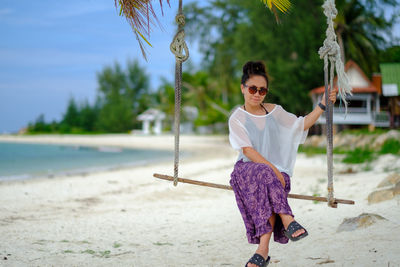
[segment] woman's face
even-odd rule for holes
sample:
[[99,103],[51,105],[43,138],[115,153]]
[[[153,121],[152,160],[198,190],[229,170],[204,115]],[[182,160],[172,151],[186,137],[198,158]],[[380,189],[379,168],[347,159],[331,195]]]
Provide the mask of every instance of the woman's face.
[[263,95],[263,96],[259,94],[259,90],[254,94],[250,93],[248,88],[252,86],[256,86],[259,89],[263,87],[268,89],[266,79],[262,76],[257,75],[253,75],[246,81],[245,85],[241,84],[241,90],[244,96],[245,104],[252,105],[252,106],[256,105],[260,105],[263,101],[266,95]]

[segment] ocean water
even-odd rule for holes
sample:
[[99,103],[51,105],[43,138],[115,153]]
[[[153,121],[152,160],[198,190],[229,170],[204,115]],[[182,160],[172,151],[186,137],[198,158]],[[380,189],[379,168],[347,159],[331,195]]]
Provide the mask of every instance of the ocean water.
[[171,159],[173,165],[173,152],[159,150],[127,149],[112,147],[96,147],[67,145],[39,144],[32,144],[5,142],[0,142],[0,181],[8,180],[27,179],[37,177],[53,177],[59,175],[66,175],[113,169],[114,168],[134,166]]

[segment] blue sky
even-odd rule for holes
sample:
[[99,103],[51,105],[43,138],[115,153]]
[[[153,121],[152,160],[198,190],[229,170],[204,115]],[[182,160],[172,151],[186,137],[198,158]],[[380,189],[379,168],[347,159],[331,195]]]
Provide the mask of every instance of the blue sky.
[[[29,122],[33,122],[40,114],[44,113],[46,121],[59,120],[65,112],[69,97],[73,97],[78,101],[88,100],[93,103],[96,95],[97,81],[96,74],[106,66],[112,65],[117,61],[125,67],[127,60],[137,59],[151,77],[151,88],[157,88],[161,76],[172,81],[174,76],[174,57],[168,48],[176,29],[174,19],[177,8],[176,1],[171,1],[171,8],[164,6],[164,17],[161,16],[158,1],[154,1],[154,6],[164,30],[154,27],[150,38],[153,48],[148,48],[148,63],[143,59],[139,47],[130,27],[125,18],[119,16],[113,0],[26,1],[1,0],[0,6],[0,133],[17,131]],[[191,55],[193,62],[200,58],[198,53],[192,48]]]
[[[113,0],[80,0],[58,1],[42,0],[38,1],[18,0],[1,0],[0,7],[0,133],[15,132],[34,120],[43,113],[47,122],[60,119],[65,111],[70,97],[80,102],[86,99],[93,103],[96,95],[97,83],[96,74],[106,66],[113,65],[116,61],[125,66],[127,60],[137,59],[150,75],[152,88],[157,88],[162,76],[173,82],[175,60],[169,49],[169,45],[177,27],[173,22],[177,9],[177,1],[171,0],[171,8],[164,6],[164,16],[161,17],[158,1],[153,1],[156,13],[160,15],[160,21],[164,29],[154,27],[150,38],[153,48],[148,48],[148,63],[143,59],[139,47],[130,27],[123,17],[119,17]],[[196,45],[189,43],[191,60],[196,66],[200,61],[200,55],[196,49]],[[396,35],[400,37],[399,26]],[[185,0],[185,4],[195,0]]]

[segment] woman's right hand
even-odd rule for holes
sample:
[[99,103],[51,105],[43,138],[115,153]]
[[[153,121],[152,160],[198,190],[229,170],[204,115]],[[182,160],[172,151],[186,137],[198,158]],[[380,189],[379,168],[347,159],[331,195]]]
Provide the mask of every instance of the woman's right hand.
[[277,177],[280,181],[283,187],[284,189],[285,187],[285,181],[283,176],[281,172],[275,167],[274,166],[274,171]]
[[243,147],[243,154],[248,158],[254,162],[259,163],[263,163],[269,165],[272,169],[281,183],[283,187],[284,189],[285,187],[285,182],[284,178],[282,174],[273,164],[268,161],[257,152],[254,148],[250,147]]

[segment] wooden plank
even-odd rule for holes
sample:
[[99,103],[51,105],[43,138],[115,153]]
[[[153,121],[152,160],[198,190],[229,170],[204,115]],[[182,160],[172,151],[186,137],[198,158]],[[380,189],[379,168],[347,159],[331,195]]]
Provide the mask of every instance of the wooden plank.
[[[178,178],[178,182],[186,183],[196,185],[209,187],[227,190],[232,190],[231,186],[213,183],[183,178]],[[325,197],[309,196],[305,195],[293,194],[288,194],[288,198],[310,200],[322,202],[328,202],[327,198]],[[165,180],[172,181],[175,179],[172,176],[154,173],[153,175],[156,179],[157,178]],[[354,205],[355,203],[353,200],[337,199],[335,197],[335,203]]]

